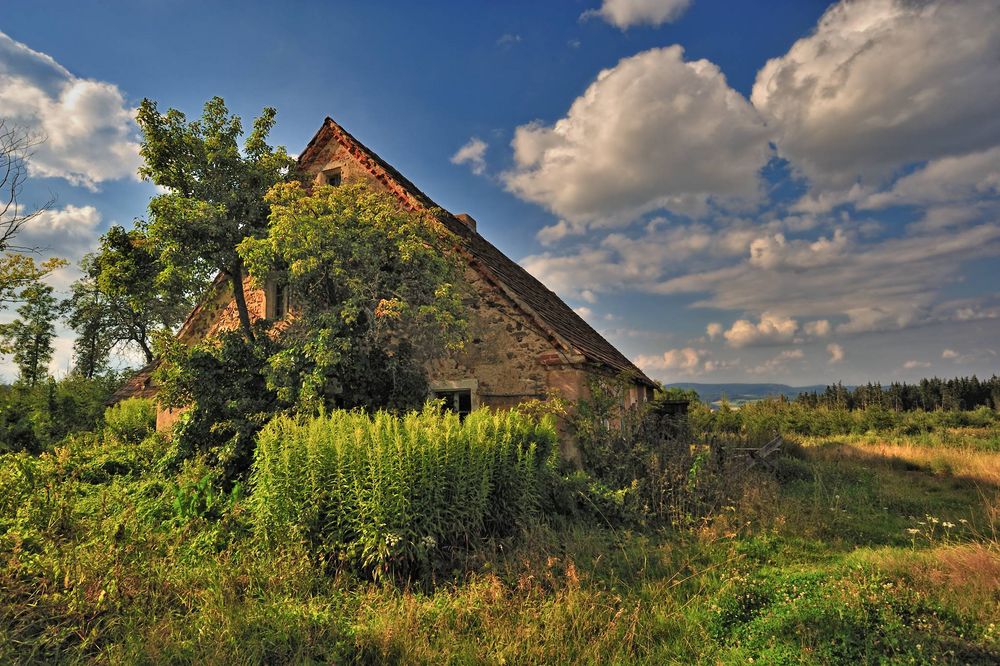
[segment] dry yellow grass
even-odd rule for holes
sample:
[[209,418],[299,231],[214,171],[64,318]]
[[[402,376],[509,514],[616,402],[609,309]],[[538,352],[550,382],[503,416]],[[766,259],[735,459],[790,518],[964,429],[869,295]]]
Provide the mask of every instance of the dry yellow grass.
[[903,461],[934,474],[964,478],[995,488],[1000,488],[1000,453],[967,446],[931,446],[911,441],[905,437],[894,436],[892,441],[868,435],[806,440],[806,446],[822,445],[828,449],[838,444],[837,455],[865,459],[875,456],[889,460]]

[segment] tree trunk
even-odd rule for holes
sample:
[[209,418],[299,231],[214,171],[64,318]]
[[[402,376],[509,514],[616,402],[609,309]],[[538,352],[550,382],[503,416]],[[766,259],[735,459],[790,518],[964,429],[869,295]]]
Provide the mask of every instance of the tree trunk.
[[243,288],[243,269],[242,262],[238,262],[230,271],[230,276],[234,292],[234,297],[236,304],[242,329],[247,340],[253,342],[255,339],[252,328]]
[[154,358],[153,353],[148,344],[145,338],[144,334],[138,341],[146,360],[147,365],[153,362]]

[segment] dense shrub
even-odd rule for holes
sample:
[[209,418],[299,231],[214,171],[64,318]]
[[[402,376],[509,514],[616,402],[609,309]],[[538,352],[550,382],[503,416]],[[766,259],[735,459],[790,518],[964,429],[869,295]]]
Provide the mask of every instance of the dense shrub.
[[450,554],[485,536],[503,536],[511,533],[538,510],[542,469],[556,450],[556,434],[550,419],[535,420],[517,411],[499,412],[477,410],[462,421],[454,414],[442,414],[431,406],[399,417],[382,411],[370,416],[362,412],[338,410],[303,421],[279,416],[260,432],[251,476],[252,492],[250,503],[258,529],[268,543],[304,542],[310,549],[378,578],[430,573],[435,563],[446,562]]
[[139,443],[155,430],[156,418],[156,408],[151,400],[139,398],[130,398],[108,408],[105,413],[105,435],[115,438],[120,443]]
[[662,524],[685,525],[711,514],[727,496],[737,492],[743,480],[746,463],[745,455],[732,455],[748,440],[737,428],[731,433],[724,424],[720,432],[703,433],[702,424],[685,416],[660,413],[656,406],[630,404],[629,393],[633,385],[630,376],[591,380],[587,398],[580,401],[569,417],[569,425],[580,452],[582,472],[563,477],[562,495],[570,487],[576,500],[576,512],[607,522],[653,525]]

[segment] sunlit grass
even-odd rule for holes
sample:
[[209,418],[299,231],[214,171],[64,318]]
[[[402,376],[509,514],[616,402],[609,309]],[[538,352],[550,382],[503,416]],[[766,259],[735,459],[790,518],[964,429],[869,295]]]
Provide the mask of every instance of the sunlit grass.
[[40,458],[3,456],[0,466],[0,662],[203,663],[623,663],[868,663],[891,662],[996,663],[1000,656],[1000,549],[997,538],[997,454],[974,442],[986,433],[953,432],[933,442],[924,436],[869,435],[808,440],[775,461],[776,470],[759,472],[714,515],[685,530],[639,532],[608,524],[534,522],[514,537],[484,541],[455,559],[455,570],[441,574],[433,586],[373,583],[292,545],[262,548],[242,501],[219,517],[178,520],[171,506],[178,487],[200,478],[205,469],[193,464],[173,478],[156,470],[165,445],[154,439],[130,445],[84,437]]

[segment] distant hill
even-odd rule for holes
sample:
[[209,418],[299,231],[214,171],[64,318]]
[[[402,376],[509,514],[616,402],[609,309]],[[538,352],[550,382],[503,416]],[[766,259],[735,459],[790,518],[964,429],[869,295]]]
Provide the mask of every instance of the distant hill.
[[721,401],[723,395],[734,405],[760,400],[769,397],[785,396],[793,399],[801,393],[814,391],[821,393],[826,390],[826,385],[815,385],[796,387],[783,384],[763,383],[694,383],[680,382],[665,385],[671,387],[695,390],[703,402],[714,403]]

